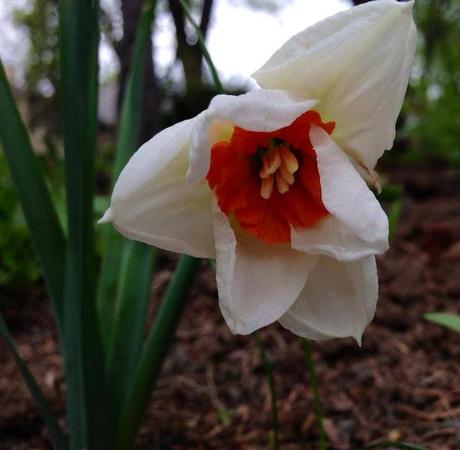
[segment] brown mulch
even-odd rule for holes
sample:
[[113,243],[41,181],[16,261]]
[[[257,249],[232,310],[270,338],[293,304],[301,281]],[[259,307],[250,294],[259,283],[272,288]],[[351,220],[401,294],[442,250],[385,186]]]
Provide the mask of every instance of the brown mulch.
[[[361,449],[364,445],[380,439],[404,440],[434,450],[460,450],[460,335],[424,321],[423,314],[435,310],[460,312],[460,174],[445,169],[415,167],[411,169],[387,169],[390,179],[404,185],[406,193],[399,225],[392,241],[391,251],[379,258],[381,293],[376,318],[365,334],[361,349],[351,340],[338,340],[313,344],[326,419],[325,426],[331,449]],[[138,449],[267,449],[267,438],[270,428],[270,397],[261,359],[253,337],[232,336],[218,310],[213,272],[205,267],[195,285],[191,301],[178,332],[176,344],[167,361],[139,438]],[[317,449],[317,433],[300,340],[276,324],[263,330],[261,334],[274,368],[278,401],[281,450]],[[64,416],[64,384],[49,304],[41,287],[37,286],[18,292],[1,295],[0,301],[8,323],[18,343],[19,350],[30,366],[58,414]],[[0,343],[0,450],[48,449],[47,434],[10,357]],[[153,292],[161,290],[170,277],[170,268],[158,271]]]

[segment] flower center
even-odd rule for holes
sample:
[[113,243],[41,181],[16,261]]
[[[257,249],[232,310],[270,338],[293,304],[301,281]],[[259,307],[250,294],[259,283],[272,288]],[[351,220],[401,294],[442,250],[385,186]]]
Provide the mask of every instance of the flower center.
[[275,185],[280,195],[288,192],[290,187],[295,181],[294,175],[300,167],[297,159],[293,152],[284,142],[278,143],[273,142],[271,146],[262,157],[262,167],[259,172],[261,180],[260,196],[266,199],[270,199]]
[[260,240],[270,243],[290,242],[291,228],[303,229],[313,226],[328,214],[322,202],[320,181],[315,152],[309,139],[309,132],[312,125],[319,126],[331,134],[335,126],[333,122],[323,123],[318,112],[309,111],[299,116],[290,126],[271,132],[255,132],[235,127],[229,142],[218,142],[212,146],[210,168],[206,178],[217,199],[219,207],[227,216],[236,221],[243,230]]

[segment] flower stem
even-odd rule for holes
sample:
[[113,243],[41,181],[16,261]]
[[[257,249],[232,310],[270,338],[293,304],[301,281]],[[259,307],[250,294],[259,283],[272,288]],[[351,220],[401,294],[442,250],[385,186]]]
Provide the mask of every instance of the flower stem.
[[271,396],[272,414],[272,429],[269,435],[269,450],[279,450],[278,433],[279,427],[278,416],[278,412],[276,402],[276,395],[275,386],[271,362],[268,360],[263,343],[261,339],[260,334],[256,331],[254,334],[256,341],[258,347],[260,352],[262,362],[267,376],[268,384]]
[[309,340],[302,338],[306,364],[308,373],[309,380],[313,395],[314,407],[315,414],[318,425],[319,431],[319,450],[327,450],[327,442],[323,424],[323,415],[321,402],[319,393],[316,373],[311,351]]

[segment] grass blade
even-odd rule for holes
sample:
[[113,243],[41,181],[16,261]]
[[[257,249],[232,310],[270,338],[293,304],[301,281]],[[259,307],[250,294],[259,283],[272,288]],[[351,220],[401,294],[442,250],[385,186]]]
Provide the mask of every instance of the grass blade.
[[169,285],[144,348],[141,359],[132,382],[123,410],[117,437],[117,450],[128,450],[133,448],[135,435],[140,425],[150,398],[150,393],[159,375],[173,337],[186,303],[186,296],[191,286],[200,261],[188,256],[181,256],[174,275]]
[[3,339],[8,350],[11,354],[27,386],[40,414],[44,420],[49,432],[53,445],[56,450],[66,450],[67,446],[66,439],[44,395],[33,376],[17,351],[15,344],[10,334],[6,324],[1,314],[0,315],[0,335]]
[[[120,122],[117,139],[116,158],[112,175],[113,183],[117,179],[121,171],[137,147],[141,121],[145,69],[148,45],[151,38],[151,28],[155,12],[156,0],[150,0],[145,3],[136,35],[132,59],[131,70],[129,74],[122,104]],[[117,297],[118,283],[120,276],[120,262],[129,242],[111,227],[107,227],[102,265],[98,291],[98,314],[101,328],[102,338],[106,347],[110,348],[112,344],[110,340],[114,335],[114,325],[117,320],[114,315],[117,308],[115,301]],[[139,289],[145,292],[145,285]],[[146,265],[151,266],[151,261]],[[144,250],[138,250],[141,254]]]
[[61,333],[62,317],[62,300],[63,284],[62,269],[65,265],[65,238],[43,176],[38,166],[25,125],[22,121],[7,80],[4,68],[0,61],[0,138],[17,193],[36,249],[54,308],[57,319],[58,329]]
[[112,448],[107,396],[105,390],[104,358],[101,345],[95,303],[95,263],[93,213],[94,166],[97,120],[98,58],[99,30],[98,17],[99,5],[97,0],[59,0],[60,47],[60,71],[63,129],[64,133],[68,224],[69,235],[65,285],[65,303],[64,320],[65,334],[64,349],[70,434],[70,450],[79,450],[86,448],[93,450]]
[[424,318],[427,320],[455,331],[460,334],[460,315],[455,314],[453,313],[433,312],[425,314]]

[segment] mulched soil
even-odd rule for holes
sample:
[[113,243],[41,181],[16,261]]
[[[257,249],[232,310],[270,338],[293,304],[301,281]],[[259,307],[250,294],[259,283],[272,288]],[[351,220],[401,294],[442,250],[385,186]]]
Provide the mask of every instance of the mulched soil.
[[[361,349],[351,340],[337,340],[312,344],[326,417],[325,426],[331,449],[361,449],[364,445],[380,439],[400,439],[434,450],[460,450],[460,336],[423,320],[423,313],[435,310],[460,312],[460,174],[448,170],[426,166],[400,169],[386,168],[390,179],[403,185],[406,193],[399,225],[392,241],[391,251],[379,259],[381,289],[376,318],[365,334]],[[213,272],[204,267],[192,293],[192,298],[177,334],[177,341],[165,365],[163,376],[152,399],[146,420],[139,437],[138,449],[266,449],[271,417],[270,396],[259,352],[254,337],[232,336],[226,327],[218,310]],[[275,324],[263,330],[261,336],[274,367],[279,413],[281,450],[317,449],[317,432],[313,414],[312,395],[309,390],[301,341]],[[59,415],[64,416],[64,381],[49,304],[41,286],[37,286],[12,293],[0,293],[2,308],[20,350]],[[0,344],[0,450],[48,449],[47,434],[12,361],[4,347]],[[154,284],[154,303],[171,275],[171,258],[163,256]]]

